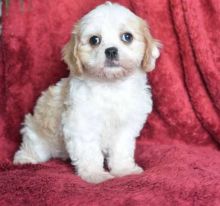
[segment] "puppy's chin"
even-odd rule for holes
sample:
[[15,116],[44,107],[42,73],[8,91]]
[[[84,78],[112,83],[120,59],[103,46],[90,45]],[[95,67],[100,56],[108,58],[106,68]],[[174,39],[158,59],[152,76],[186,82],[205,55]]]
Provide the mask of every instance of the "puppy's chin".
[[110,68],[108,67],[112,68],[110,67],[115,67],[115,69],[118,67],[120,67],[120,65],[119,61],[115,60],[111,61],[112,60],[106,60],[104,64],[105,68]]
[[117,80],[122,79],[126,77],[131,75],[134,71],[133,69],[129,68],[123,68],[122,66],[115,64],[109,63],[111,64],[104,64],[106,65],[102,68],[98,69],[91,69],[87,70],[88,75],[95,78],[106,80]]

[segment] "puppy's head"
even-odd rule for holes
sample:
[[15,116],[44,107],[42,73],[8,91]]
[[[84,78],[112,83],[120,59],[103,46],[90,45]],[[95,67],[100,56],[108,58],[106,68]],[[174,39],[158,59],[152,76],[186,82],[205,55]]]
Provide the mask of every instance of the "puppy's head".
[[159,44],[150,34],[147,24],[140,18],[126,8],[117,4],[113,4],[109,2],[97,7],[82,18],[75,26],[70,40],[63,49],[63,59],[67,64],[71,72],[77,75],[86,74],[96,78],[113,79],[118,79],[132,74],[135,70],[140,69],[148,72],[154,69],[155,65],[155,61],[159,56]]

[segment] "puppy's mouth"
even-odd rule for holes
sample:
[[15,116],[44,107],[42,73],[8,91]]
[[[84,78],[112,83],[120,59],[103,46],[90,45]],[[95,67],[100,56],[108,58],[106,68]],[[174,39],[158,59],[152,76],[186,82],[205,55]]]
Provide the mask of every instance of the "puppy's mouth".
[[106,67],[119,67],[120,65],[119,61],[117,60],[112,60],[106,59],[104,65]]

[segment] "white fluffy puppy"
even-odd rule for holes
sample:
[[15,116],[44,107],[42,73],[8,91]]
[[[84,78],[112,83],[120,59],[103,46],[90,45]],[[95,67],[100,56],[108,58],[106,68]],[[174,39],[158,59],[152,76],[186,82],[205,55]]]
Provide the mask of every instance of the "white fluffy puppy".
[[[45,162],[51,158],[70,159],[80,177],[88,182],[97,183],[114,177],[141,173],[142,169],[134,161],[135,140],[138,136],[148,115],[152,109],[152,102],[150,88],[147,84],[146,73],[154,68],[156,59],[159,55],[158,44],[152,37],[145,22],[125,7],[108,2],[97,7],[82,18],[75,26],[70,40],[63,50],[63,59],[67,64],[70,71],[69,77],[63,79],[54,86],[49,87],[47,91],[43,92],[34,109],[34,114],[27,114],[21,132],[23,136],[23,141],[14,158],[14,164],[35,163]],[[107,158],[109,172],[103,168],[104,158]]]

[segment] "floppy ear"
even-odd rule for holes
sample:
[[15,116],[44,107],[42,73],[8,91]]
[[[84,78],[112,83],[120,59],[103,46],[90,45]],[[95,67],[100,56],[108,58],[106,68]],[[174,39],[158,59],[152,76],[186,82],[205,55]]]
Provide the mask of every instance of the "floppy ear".
[[78,74],[78,75],[83,73],[83,69],[80,58],[79,59],[78,50],[79,42],[77,29],[76,26],[70,40],[69,41],[64,47],[62,51],[62,56],[65,63],[67,64],[70,71],[74,73],[72,74]]
[[142,65],[141,65],[143,70],[147,72],[148,72],[152,71],[155,67],[155,65],[156,61],[160,54],[160,51],[161,45],[158,40],[154,39],[151,35],[148,28],[147,24],[142,19],[141,25],[145,43],[145,49],[144,56],[142,61]]

